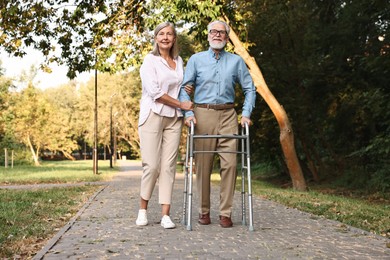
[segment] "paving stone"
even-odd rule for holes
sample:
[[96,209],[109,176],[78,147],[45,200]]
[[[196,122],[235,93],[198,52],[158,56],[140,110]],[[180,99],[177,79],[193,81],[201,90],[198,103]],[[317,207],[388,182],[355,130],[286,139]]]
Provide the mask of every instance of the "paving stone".
[[126,161],[121,163],[121,172],[88,202],[73,221],[64,228],[36,255],[34,259],[161,259],[169,260],[182,259],[216,260],[221,259],[363,259],[390,259],[390,249],[385,246],[389,239],[347,226],[339,222],[311,215],[255,196],[253,200],[254,224],[254,231],[249,231],[247,226],[241,224],[241,200],[240,193],[236,192],[233,216],[234,227],[230,228],[220,228],[218,220],[219,186],[212,186],[211,225],[203,226],[197,223],[197,202],[196,191],[194,191],[192,219],[192,230],[188,231],[186,226],[182,224],[184,180],[182,174],[177,174],[171,210],[171,216],[177,227],[166,231],[160,226],[161,208],[157,199],[157,186],[149,204],[148,215],[149,225],[142,227],[135,226],[139,203],[139,190],[141,171],[140,163]]

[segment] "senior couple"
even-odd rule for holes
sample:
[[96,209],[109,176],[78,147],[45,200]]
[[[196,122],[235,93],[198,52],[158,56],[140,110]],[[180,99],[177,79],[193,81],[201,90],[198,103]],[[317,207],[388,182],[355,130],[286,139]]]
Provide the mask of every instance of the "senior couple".
[[[159,203],[162,207],[161,216],[161,226],[166,229],[175,228],[175,224],[170,217],[170,210],[173,187],[175,179],[177,154],[179,145],[184,113],[186,126],[192,120],[195,126],[195,134],[238,134],[238,119],[234,108],[235,94],[235,87],[237,83],[241,85],[245,98],[242,109],[241,126],[246,123],[251,124],[250,116],[255,104],[256,92],[252,79],[244,62],[239,56],[225,51],[224,49],[229,38],[230,27],[223,21],[213,21],[208,26],[208,33],[209,49],[191,56],[184,72],[182,59],[178,54],[177,35],[173,24],[166,22],[157,26],[154,31],[154,47],[151,53],[147,54],[141,67],[140,72],[142,83],[142,97],[140,102],[139,133],[143,172],[141,179],[140,204],[136,225],[143,226],[148,224],[147,213],[148,203],[158,179],[159,185]],[[234,226],[231,217],[236,177],[237,156],[233,153],[221,153],[220,158],[220,164],[221,186],[220,190],[219,221],[220,226],[226,228]],[[212,172],[214,154],[206,153],[195,154],[196,185],[199,196],[199,224],[206,225],[211,224],[210,213],[210,177]],[[237,140],[233,139],[216,140],[212,139],[195,139],[195,149],[214,150],[220,146],[232,150],[237,150]],[[193,103],[189,96],[193,93]]]

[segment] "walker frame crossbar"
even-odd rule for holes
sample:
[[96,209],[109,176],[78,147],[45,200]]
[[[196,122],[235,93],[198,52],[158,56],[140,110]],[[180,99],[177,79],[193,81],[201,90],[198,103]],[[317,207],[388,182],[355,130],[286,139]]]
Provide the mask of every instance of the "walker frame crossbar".
[[[249,231],[254,231],[253,220],[253,207],[252,198],[250,156],[250,146],[249,127],[247,123],[241,129],[241,134],[223,135],[194,135],[194,124],[192,120],[188,130],[186,146],[185,168],[183,202],[183,216],[182,223],[187,226],[187,230],[192,230],[192,213],[193,181],[193,175],[194,155],[198,153],[233,153],[241,155],[241,205],[242,225],[247,225],[246,206],[246,195],[247,195],[249,210],[249,226],[248,224]],[[221,150],[206,151],[204,150],[195,150],[194,145],[194,139],[212,139],[210,138],[221,139],[234,139],[241,140],[240,150],[231,151]],[[246,187],[248,190],[246,193]],[[247,184],[245,181],[246,178]]]

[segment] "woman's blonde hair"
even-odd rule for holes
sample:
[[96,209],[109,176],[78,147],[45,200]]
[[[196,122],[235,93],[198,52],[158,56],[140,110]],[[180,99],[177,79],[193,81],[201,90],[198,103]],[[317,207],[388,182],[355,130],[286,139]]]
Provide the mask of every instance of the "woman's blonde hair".
[[167,27],[171,27],[173,31],[175,39],[175,40],[170,50],[170,54],[171,58],[177,58],[179,53],[178,46],[177,33],[175,29],[174,24],[169,22],[164,22],[157,25],[157,26],[154,31],[154,42],[153,49],[151,52],[153,55],[158,56],[160,55],[158,45],[156,40],[157,34],[158,36],[159,31]]

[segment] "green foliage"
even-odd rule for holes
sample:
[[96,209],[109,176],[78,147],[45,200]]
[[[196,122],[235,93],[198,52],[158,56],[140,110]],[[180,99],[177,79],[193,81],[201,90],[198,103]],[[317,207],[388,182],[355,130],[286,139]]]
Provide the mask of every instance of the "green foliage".
[[104,72],[114,73],[139,64],[145,54],[150,48],[151,37],[149,31],[162,21],[171,21],[180,25],[191,23],[190,33],[195,32],[194,36],[197,41],[206,42],[206,25],[212,20],[223,15],[223,11],[230,11],[234,9],[234,4],[224,5],[226,1],[198,1],[194,0],[188,1],[175,0],[165,1],[150,1],[132,0],[120,1],[116,0],[107,2],[99,0],[86,1],[78,0],[50,0],[22,3],[14,0],[0,5],[2,21],[0,28],[4,32],[0,38],[0,45],[9,53],[16,56],[24,57],[26,47],[32,47],[42,52],[46,58],[46,62],[40,66],[44,71],[51,71],[50,63],[54,62],[68,66],[68,77],[75,78],[78,73],[95,69]]
[[[96,68],[102,71],[116,71],[137,63],[137,51],[142,49],[126,48],[130,45],[137,46],[137,41],[141,40],[142,26],[142,1],[138,0],[118,1],[108,1],[94,0],[90,1],[76,0],[52,0],[23,2],[14,0],[5,2],[0,5],[1,18],[2,22],[0,28],[3,33],[0,39],[0,44],[7,52],[20,57],[25,55],[25,48],[30,46],[42,52],[46,57],[46,63],[41,65],[43,70],[50,71],[49,63],[54,62],[68,66],[68,77],[73,78],[79,73]],[[112,63],[108,61],[115,52],[118,63]]]
[[[110,145],[110,128],[112,124],[112,131],[115,132],[117,138],[120,143],[118,147],[123,149],[121,152],[129,152],[136,156],[139,155],[138,126],[139,101],[141,97],[141,86],[138,69],[124,73],[111,75],[107,74],[98,74],[98,109],[99,113],[98,126],[98,138],[100,143],[106,146]],[[79,124],[81,136],[91,145],[93,144],[94,130],[93,123],[94,125],[94,99],[95,85],[93,77],[87,84],[81,86],[79,90],[79,99],[76,106],[77,110],[75,116]],[[110,121],[112,115],[112,123]]]
[[58,87],[57,89],[50,89],[45,91],[44,96],[45,98],[51,106],[50,114],[48,120],[47,127],[44,129],[46,137],[47,144],[45,148],[50,151],[55,152],[62,152],[67,158],[72,159],[71,153],[78,148],[76,138],[78,131],[75,115],[76,114],[77,94],[76,87],[71,85]]
[[[16,148],[15,149],[9,148],[7,148],[8,160],[8,167],[12,167],[12,161],[13,159],[13,166],[29,165],[29,166],[34,164],[34,162],[30,151],[26,150],[26,148],[21,146],[16,146]],[[0,156],[0,164],[1,166],[5,166],[5,155],[4,151],[1,152],[3,152]],[[14,153],[12,160],[12,152]]]
[[52,126],[49,123],[51,107],[49,103],[42,97],[41,92],[36,89],[30,84],[28,87],[19,93],[15,93],[13,96],[13,102],[8,111],[8,115],[12,118],[9,125],[9,131],[13,133],[18,141],[24,144],[31,150],[35,163],[39,165],[38,156],[42,149],[43,149],[47,146],[45,129]]
[[[6,111],[7,110],[9,106],[10,94],[10,90],[12,86],[11,80],[5,77],[0,74],[0,147],[5,147],[3,148],[9,147],[9,136],[7,136],[6,126],[8,122],[7,114]],[[1,66],[0,65],[0,70],[2,70]]]
[[377,190],[384,193],[390,191],[390,165],[383,165],[384,168],[378,170],[376,164],[374,167],[374,172],[372,175],[370,180],[367,185],[368,185],[369,189],[372,190],[376,191]]
[[378,168],[378,163],[374,165],[366,165],[366,167],[362,169],[360,166],[353,168],[352,167],[345,171],[343,175],[340,176],[333,181],[332,184],[339,188],[347,188],[357,190],[364,190],[371,193],[379,192],[386,193],[390,192],[390,169],[388,165],[379,164],[384,168]]
[[[349,171],[354,173],[363,172],[368,180],[389,165],[388,146],[388,127],[390,123],[388,104],[389,93],[388,80],[390,71],[382,68],[389,67],[388,31],[389,17],[389,8],[388,1],[355,1],[351,2],[339,1],[270,1],[254,0],[242,5],[248,17],[248,40],[254,43],[249,49],[259,64],[269,86],[273,93],[286,110],[293,125],[298,155],[310,177],[314,177],[314,171],[319,175],[319,179],[335,178]],[[276,125],[272,122],[273,118],[271,111],[260,103],[259,111],[255,111],[255,138],[261,141],[262,145],[256,145],[253,149],[253,157],[274,160],[276,166],[283,160],[280,156],[278,138],[275,134]],[[388,180],[383,178],[384,186],[388,186]],[[382,186],[376,186],[380,191]]]

